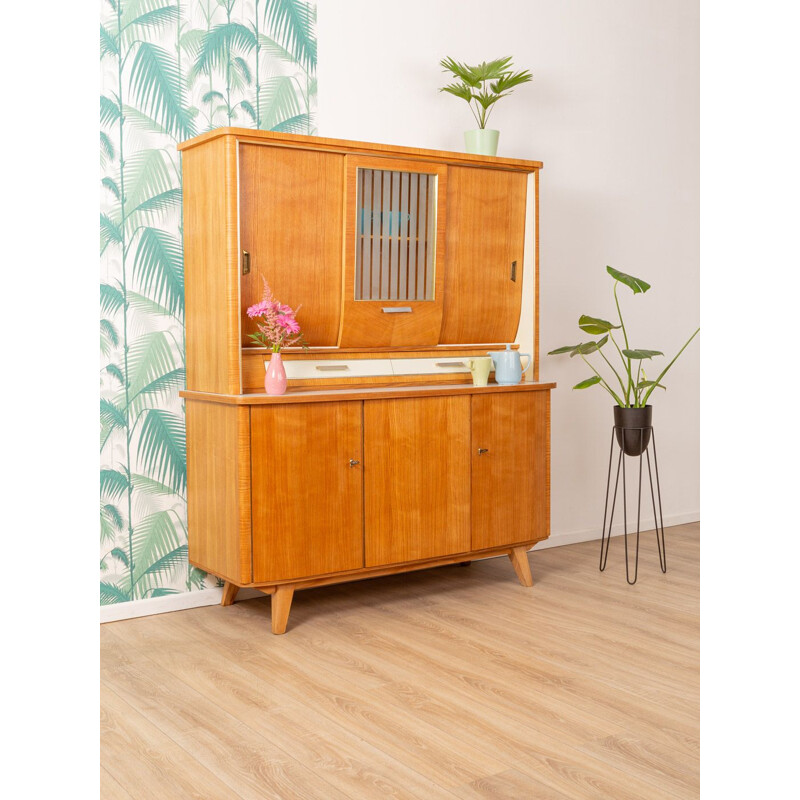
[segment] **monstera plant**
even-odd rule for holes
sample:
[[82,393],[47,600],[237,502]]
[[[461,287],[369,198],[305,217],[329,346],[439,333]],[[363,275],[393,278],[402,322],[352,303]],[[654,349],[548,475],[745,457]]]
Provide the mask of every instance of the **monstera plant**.
[[[656,389],[666,389],[662,381],[677,359],[699,332],[699,327],[663,369],[654,368],[655,378],[648,377],[644,364],[664,355],[662,351],[632,347],[622,314],[618,294],[619,285],[629,288],[634,295],[646,293],[651,287],[649,283],[608,266],[606,270],[614,280],[613,294],[617,313],[617,323],[598,317],[582,315],[577,322],[582,332],[601,338],[557,348],[547,355],[568,354],[572,357],[580,357],[594,374],[574,385],[573,389],[585,389],[594,386],[601,386],[615,401],[615,424],[621,428],[646,429],[651,427],[652,410],[647,401]],[[636,449],[633,445],[634,437],[646,448],[650,435],[630,436],[626,435],[625,452],[634,455],[629,449]],[[618,367],[605,354],[610,349]],[[594,362],[600,359],[599,370],[588,357],[594,355]],[[626,446],[630,439],[631,447]]]

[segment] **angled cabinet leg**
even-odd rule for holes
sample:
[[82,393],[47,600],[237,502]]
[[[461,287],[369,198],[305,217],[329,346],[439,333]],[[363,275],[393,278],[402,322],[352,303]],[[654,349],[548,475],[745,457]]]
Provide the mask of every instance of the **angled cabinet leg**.
[[278,586],[272,596],[271,605],[271,629],[273,634],[281,634],[285,633],[294,593],[294,588],[291,586]]
[[226,581],[224,585],[221,603],[222,606],[228,606],[233,604],[238,593],[240,587],[230,582]]
[[527,587],[531,587],[533,583],[527,553],[526,547],[518,547],[512,549],[508,555],[514,569],[521,585]]

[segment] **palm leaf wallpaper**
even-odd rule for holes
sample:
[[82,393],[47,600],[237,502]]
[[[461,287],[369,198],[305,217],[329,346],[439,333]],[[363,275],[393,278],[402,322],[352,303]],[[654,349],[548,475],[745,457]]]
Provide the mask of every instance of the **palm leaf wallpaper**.
[[313,134],[316,100],[316,5],[296,0],[105,0],[101,10],[100,33],[101,92],[100,107],[101,212],[100,217],[100,603],[113,604],[214,586],[216,581],[188,564],[186,525],[186,452],[183,404],[177,392],[184,386],[184,305],[180,158],[175,144],[212,128],[231,125]]

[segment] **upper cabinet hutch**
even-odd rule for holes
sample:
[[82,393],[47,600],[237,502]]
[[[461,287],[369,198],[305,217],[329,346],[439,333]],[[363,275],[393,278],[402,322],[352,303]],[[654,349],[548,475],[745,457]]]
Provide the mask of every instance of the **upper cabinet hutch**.
[[[186,391],[189,557],[193,564],[225,580],[223,604],[231,603],[240,587],[254,587],[272,595],[272,632],[285,632],[294,589],[508,554],[523,586],[532,585],[526,550],[549,535],[550,384],[538,383],[538,176],[542,163],[224,127],[182,143],[186,306]],[[264,394],[264,370],[271,353],[249,339],[255,329],[245,310],[263,294],[265,280],[280,301],[300,310],[296,315],[310,347],[282,351],[290,389],[278,397]],[[468,361],[508,344],[535,355],[520,385],[473,387]]]

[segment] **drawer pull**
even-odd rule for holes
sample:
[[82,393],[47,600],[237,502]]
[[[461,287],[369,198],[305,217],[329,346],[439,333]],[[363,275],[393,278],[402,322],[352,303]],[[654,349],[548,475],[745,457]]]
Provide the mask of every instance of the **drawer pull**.
[[466,364],[462,361],[456,362],[436,362],[435,365],[437,367],[453,367],[466,368]]
[[489,450],[485,448],[478,448],[478,455],[480,456],[489,452]]
[[382,313],[412,313],[412,307],[382,307]]
[[349,370],[349,365],[318,365],[314,368],[319,371],[344,371]]
[[361,463],[360,462],[359,460],[351,459],[349,461],[349,466],[352,468],[357,466]]

